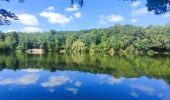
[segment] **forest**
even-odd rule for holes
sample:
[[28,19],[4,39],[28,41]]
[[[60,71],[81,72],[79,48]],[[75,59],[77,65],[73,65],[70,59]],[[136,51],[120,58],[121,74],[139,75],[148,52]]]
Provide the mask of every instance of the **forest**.
[[122,25],[118,24],[108,28],[93,29],[89,30],[73,31],[60,31],[50,30],[49,32],[35,33],[14,32],[10,32],[4,33],[5,32],[0,32],[0,51],[3,52],[13,52],[17,51],[24,52],[29,49],[42,49],[47,52],[58,52],[63,51],[67,53],[87,53],[91,54],[100,53],[108,53],[126,55],[126,54],[135,55],[141,55],[145,54],[149,55],[160,54],[169,54],[170,50],[170,24],[167,24],[163,26],[153,26],[151,25],[147,27],[136,26],[132,25]]

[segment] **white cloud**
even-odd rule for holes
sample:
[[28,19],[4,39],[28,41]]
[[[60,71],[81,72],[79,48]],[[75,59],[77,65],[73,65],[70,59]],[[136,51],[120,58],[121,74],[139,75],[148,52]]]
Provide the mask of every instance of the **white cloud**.
[[18,30],[12,29],[6,31],[7,33],[10,32],[16,32]]
[[139,15],[146,15],[148,12],[146,7],[144,8],[142,8],[137,10],[133,10],[131,14],[134,15],[138,16]]
[[138,21],[138,19],[135,19],[135,18],[130,21],[133,23],[139,22]]
[[64,76],[52,76],[52,78],[51,76],[47,82],[45,82],[41,83],[42,88],[43,87],[50,88],[62,85],[71,80],[69,79],[71,78]]
[[23,24],[33,26],[35,26],[39,24],[39,22],[36,16],[34,15],[23,13],[25,14],[20,14],[18,15],[19,21],[20,22]]
[[47,9],[47,11],[54,11],[55,9],[55,7],[51,6],[50,5]]
[[99,23],[103,25],[106,25],[107,24],[106,20],[102,19],[100,19]]
[[132,3],[131,6],[131,7],[135,8],[139,6],[141,3],[140,1],[136,1]]
[[162,16],[165,18],[166,18],[170,17],[170,13],[168,13]]
[[48,19],[48,23],[49,22],[52,24],[58,24],[63,25],[67,24],[71,21],[72,17],[68,17],[59,13],[57,13],[49,11],[45,11],[39,14],[39,15],[43,17]]
[[101,15],[99,16],[100,20],[100,24],[107,24],[109,22],[120,22],[124,20],[124,18],[120,15],[115,15],[114,14],[107,16]]
[[123,20],[123,17],[119,15],[111,15],[107,17],[109,22],[119,22]]
[[75,12],[77,13],[74,13],[74,16],[77,18],[81,18],[82,16],[83,15],[79,12]]
[[80,8],[76,5],[72,5],[74,6],[71,6],[65,9],[65,11],[71,12],[72,11],[78,11],[79,9]]
[[40,32],[44,31],[40,28],[36,27],[26,27],[24,28],[23,28],[19,31],[23,32],[30,33],[38,32]]
[[36,84],[39,78],[39,76],[34,74],[29,74],[31,75],[26,75],[20,78],[14,78],[0,79],[0,85],[27,85]]
[[77,94],[78,90],[77,88],[66,88],[66,90],[72,92],[73,94]]

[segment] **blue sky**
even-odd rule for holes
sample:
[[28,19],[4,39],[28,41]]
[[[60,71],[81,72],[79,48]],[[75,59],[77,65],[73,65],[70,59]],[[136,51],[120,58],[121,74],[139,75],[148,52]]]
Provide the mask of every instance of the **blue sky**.
[[9,10],[10,11],[14,12],[18,15],[20,20],[18,21],[12,21],[12,24],[8,26],[2,26],[1,25],[0,30],[5,31],[11,31],[13,30],[26,32],[47,31],[48,31],[52,29],[59,31],[74,30],[78,30],[96,28],[107,27],[112,26],[116,24],[130,24],[142,26],[155,25],[163,25],[169,22],[170,22],[170,14],[160,15],[154,15],[153,12],[147,12],[147,8],[145,6],[146,3],[145,0],[142,0],[134,2],[117,0],[104,0],[87,0],[85,1],[85,5],[83,8],[79,8],[76,4],[74,7],[70,8],[70,1],[68,0],[25,0],[25,3],[21,4],[16,1],[15,1],[8,3],[4,3],[0,5],[1,8],[5,8]]

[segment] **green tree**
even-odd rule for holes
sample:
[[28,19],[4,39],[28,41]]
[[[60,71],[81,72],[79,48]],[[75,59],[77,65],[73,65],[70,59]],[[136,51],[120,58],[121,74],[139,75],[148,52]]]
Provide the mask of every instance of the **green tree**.
[[72,51],[75,53],[82,53],[86,51],[86,48],[84,43],[79,40],[78,40],[74,42],[72,46]]

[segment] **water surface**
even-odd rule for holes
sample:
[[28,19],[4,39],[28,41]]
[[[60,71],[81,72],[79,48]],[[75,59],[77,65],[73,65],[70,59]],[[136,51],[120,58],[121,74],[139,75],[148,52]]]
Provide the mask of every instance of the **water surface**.
[[43,100],[101,100],[170,100],[170,58],[157,56],[158,57],[122,57],[118,56],[98,55],[93,56],[87,55],[69,55],[49,54],[39,55],[17,54],[0,54],[0,100],[24,100]]

